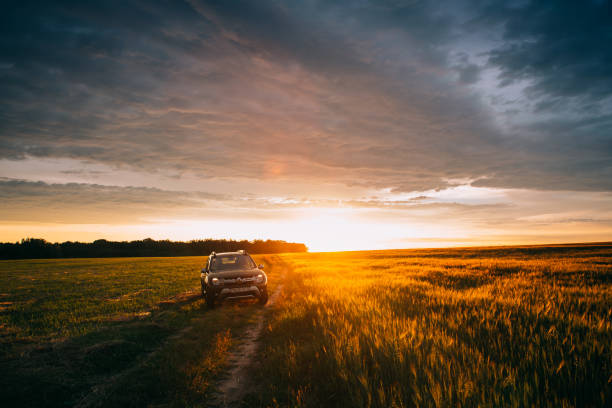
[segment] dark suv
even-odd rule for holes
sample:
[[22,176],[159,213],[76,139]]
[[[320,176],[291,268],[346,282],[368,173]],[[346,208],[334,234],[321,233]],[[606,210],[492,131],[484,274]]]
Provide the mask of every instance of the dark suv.
[[267,277],[263,270],[263,265],[256,266],[255,262],[245,250],[234,252],[217,253],[212,252],[208,258],[206,267],[201,270],[201,281],[202,293],[208,307],[213,308],[216,302],[220,302],[225,299],[234,298],[256,298],[262,305],[266,303],[268,299],[267,284]]

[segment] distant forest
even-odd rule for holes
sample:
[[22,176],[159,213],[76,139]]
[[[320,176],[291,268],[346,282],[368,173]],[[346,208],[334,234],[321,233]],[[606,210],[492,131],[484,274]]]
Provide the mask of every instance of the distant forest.
[[256,240],[252,241],[218,240],[209,239],[184,242],[178,241],[145,239],[133,241],[109,241],[102,239],[89,243],[75,242],[51,243],[43,239],[27,238],[15,243],[0,243],[0,259],[30,259],[53,258],[87,258],[110,257],[195,256],[208,256],[212,251],[221,252],[234,251],[242,249],[254,254],[261,253],[306,252],[308,247],[301,243],[291,243],[280,240]]

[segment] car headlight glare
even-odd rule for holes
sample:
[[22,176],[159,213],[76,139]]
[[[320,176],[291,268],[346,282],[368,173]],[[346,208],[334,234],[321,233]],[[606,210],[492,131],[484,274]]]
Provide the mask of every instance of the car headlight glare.
[[264,282],[264,278],[263,274],[259,274],[258,276],[257,274],[256,281],[258,283],[262,283]]
[[219,283],[219,279],[215,277],[213,277],[212,280],[212,284],[214,285],[218,285]]

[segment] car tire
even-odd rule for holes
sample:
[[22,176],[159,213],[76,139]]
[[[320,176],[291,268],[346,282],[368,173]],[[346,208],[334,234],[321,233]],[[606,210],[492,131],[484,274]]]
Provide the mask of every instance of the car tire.
[[211,291],[206,291],[204,295],[206,304],[209,309],[213,309],[215,306],[215,302],[214,293]]
[[260,294],[258,303],[261,305],[265,305],[268,301],[268,294],[267,289],[264,289]]

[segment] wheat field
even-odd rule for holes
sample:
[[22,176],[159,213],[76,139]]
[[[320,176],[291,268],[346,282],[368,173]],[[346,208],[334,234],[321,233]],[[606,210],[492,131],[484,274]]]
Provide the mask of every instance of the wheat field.
[[610,406],[612,402],[612,247],[560,247],[493,248],[305,254],[287,254],[282,257],[290,272],[286,275],[284,296],[279,302],[264,335],[262,355],[257,373],[265,391],[251,397],[250,404],[254,406],[449,407],[559,407]]

